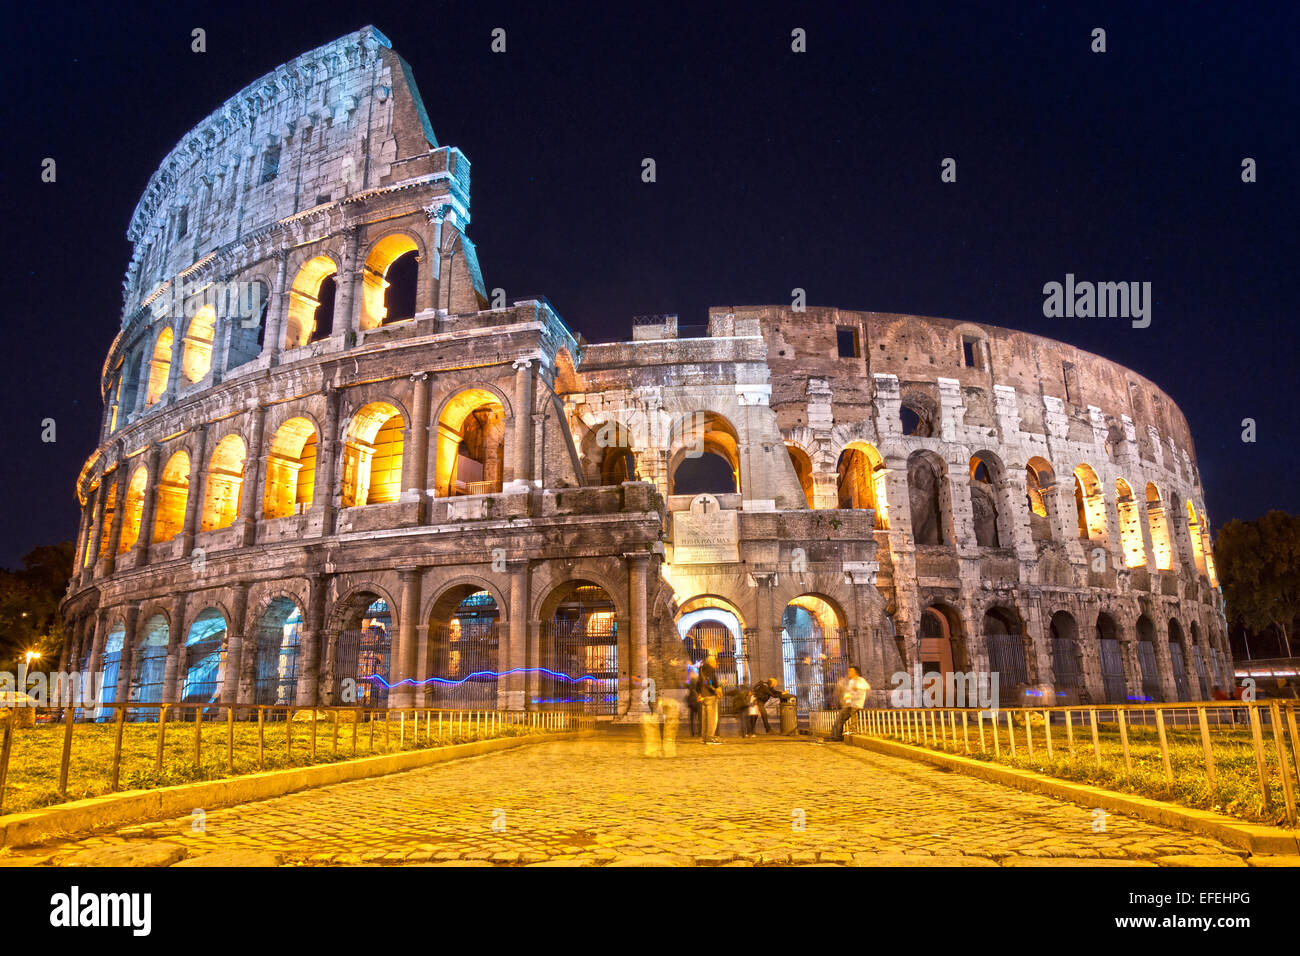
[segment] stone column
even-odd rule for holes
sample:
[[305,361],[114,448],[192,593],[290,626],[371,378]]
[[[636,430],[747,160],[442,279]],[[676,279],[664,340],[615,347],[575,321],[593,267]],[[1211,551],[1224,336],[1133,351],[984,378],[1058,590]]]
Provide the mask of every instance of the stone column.
[[[630,640],[632,688],[643,688],[648,677],[648,656],[647,571],[650,556],[648,552],[625,553],[628,572]],[[634,693],[629,712],[633,714],[644,714],[647,710],[640,693]]]
[[504,696],[504,708],[514,711],[526,710],[528,701],[532,699],[538,682],[536,673],[524,673],[524,668],[537,667],[537,652],[529,644],[533,630],[529,625],[529,562],[526,558],[508,562],[510,582],[507,653],[504,660],[498,660],[498,670],[515,671],[501,680]]
[[279,357],[284,345],[284,337],[290,298],[290,289],[287,277],[287,261],[289,254],[286,250],[277,250],[272,254],[277,261],[277,273],[275,282],[276,298],[274,308],[268,310],[267,327],[264,333],[263,352],[270,356],[269,363],[272,367],[279,364]]
[[93,636],[90,655],[87,664],[87,673],[97,676],[102,668],[103,651],[109,627],[111,608],[102,608],[97,611],[95,619],[96,623]]
[[[533,379],[535,374],[532,359],[519,359],[514,362],[515,376],[514,393],[512,458],[513,472],[511,476],[514,482],[527,482],[526,487],[532,485],[533,471],[532,432],[533,428]],[[526,489],[515,485],[516,491]]]
[[334,533],[337,510],[336,502],[340,491],[335,487],[339,453],[339,390],[331,385],[325,392],[326,413],[318,454],[318,466],[321,472],[317,478],[317,486],[322,491],[314,497],[313,508],[318,500],[323,510],[322,536],[328,536]]
[[441,266],[443,229],[446,215],[450,208],[450,204],[436,201],[430,206],[425,208],[426,215],[430,224],[434,227],[433,238],[429,254],[432,297],[432,305],[435,310],[441,310]]
[[399,683],[414,677],[417,633],[416,624],[419,612],[421,579],[419,567],[399,568],[402,585],[398,626],[398,639],[391,648],[393,665],[390,671],[390,683],[395,684],[389,695],[389,706],[411,706],[414,696],[411,685]]
[[428,373],[418,373],[410,376],[412,384],[412,420],[410,424],[411,452],[404,460],[403,466],[407,495],[422,503],[420,521],[424,519],[424,504],[427,494],[427,488],[429,439],[430,389]]
[[120,543],[125,509],[125,499],[128,480],[128,463],[124,460],[119,462],[116,468],[116,489],[114,493],[115,508],[109,535],[109,544],[105,554],[104,576],[109,578],[114,573],[116,557]]
[[182,532],[181,557],[189,556],[193,548],[196,535],[199,529],[202,511],[202,502],[206,489],[205,477],[207,473],[206,450],[207,425],[200,425],[195,428],[194,452],[191,462],[189,482],[187,493],[185,518]]
[[180,592],[174,598],[168,635],[169,639],[161,697],[162,702],[175,702],[180,700],[184,677],[187,671],[186,652],[186,642],[187,632],[185,626],[186,592]]
[[157,443],[152,443],[145,453],[144,462],[147,473],[139,533],[133,550],[136,556],[135,567],[141,567],[149,563],[149,548],[152,543],[159,482],[158,470],[161,448]]
[[300,651],[299,669],[295,691],[295,702],[297,706],[316,707],[320,700],[320,646],[324,638],[326,597],[329,585],[329,576],[325,574],[314,574],[309,577],[309,590],[308,609],[304,638]]
[[783,682],[782,654],[779,624],[773,605],[774,574],[769,572],[752,574],[758,592],[756,597],[757,617],[757,638],[747,649],[751,671],[756,681],[775,676],[779,682]]
[[422,682],[432,675],[428,658],[429,650],[429,626],[427,621],[417,621],[414,628],[415,634],[415,648],[413,668],[411,675],[414,682],[412,686],[412,705],[419,707],[428,706],[430,685]]
[[80,584],[85,587],[93,578],[103,531],[103,516],[107,493],[108,476],[102,476],[99,484],[93,492],[92,517],[92,526],[80,568]]
[[124,617],[124,637],[116,685],[115,703],[128,703],[135,655],[140,638],[137,632],[140,613],[139,603],[133,603],[126,606]]
[[230,619],[227,623],[225,654],[222,669],[222,683],[220,697],[221,702],[225,704],[247,703],[246,699],[242,696],[241,675],[244,646],[245,620],[247,609],[249,586],[248,582],[242,581],[234,585],[230,613]]
[[259,405],[253,409],[251,419],[249,452],[245,459],[244,474],[239,505],[239,519],[241,523],[241,543],[243,547],[250,547],[255,543],[260,502],[262,495],[261,483],[266,472],[266,457],[263,453],[266,410],[265,406]]
[[362,308],[358,307],[356,292],[357,282],[364,266],[358,261],[359,227],[353,225],[342,228],[343,243],[341,260],[337,274],[337,298],[334,319],[332,350],[346,349],[349,338],[354,345],[359,337]]

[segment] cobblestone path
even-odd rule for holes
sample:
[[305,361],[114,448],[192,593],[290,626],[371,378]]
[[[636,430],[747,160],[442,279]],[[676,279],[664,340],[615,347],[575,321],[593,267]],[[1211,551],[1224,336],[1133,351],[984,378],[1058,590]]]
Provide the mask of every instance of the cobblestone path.
[[125,828],[86,839],[15,852],[9,861],[54,865],[87,862],[112,848],[184,852],[189,861],[207,854],[243,851],[236,860],[256,860],[249,851],[264,851],[283,863],[309,865],[429,863],[598,865],[609,864],[761,865],[765,864],[1056,865],[1243,864],[1245,853],[1192,834],[1115,815],[1106,817],[1104,832],[1094,832],[1094,811],[895,757],[804,739],[730,739],[716,748],[685,740],[676,759],[645,759],[632,737],[605,737],[555,741],[368,780],[340,784],[206,813],[203,832],[194,832],[191,817]]

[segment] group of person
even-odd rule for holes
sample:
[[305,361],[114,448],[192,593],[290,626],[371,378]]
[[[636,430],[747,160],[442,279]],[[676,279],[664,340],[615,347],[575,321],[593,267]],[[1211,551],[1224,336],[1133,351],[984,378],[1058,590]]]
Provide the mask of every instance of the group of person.
[[[695,671],[688,676],[687,691],[691,736],[701,735],[704,745],[718,745],[722,743],[717,733],[723,689],[718,671],[716,654],[710,651]],[[774,699],[782,703],[795,699],[792,695],[781,690],[775,677],[770,677],[745,689],[739,711],[741,737],[755,737],[760,718],[767,734],[773,733],[767,709],[768,703]],[[837,684],[837,703],[839,710],[831,740],[842,740],[844,727],[854,714],[865,707],[870,684],[862,677],[857,665],[849,665],[846,677]]]

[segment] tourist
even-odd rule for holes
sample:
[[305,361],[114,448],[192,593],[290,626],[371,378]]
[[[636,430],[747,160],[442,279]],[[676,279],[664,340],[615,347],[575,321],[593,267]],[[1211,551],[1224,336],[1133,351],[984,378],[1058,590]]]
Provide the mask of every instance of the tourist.
[[688,667],[686,687],[686,699],[689,710],[689,732],[691,736],[699,736],[701,724],[701,709],[698,682],[698,671],[693,667]]
[[844,726],[851,717],[865,707],[867,695],[871,688],[869,684],[861,675],[857,665],[849,665],[847,678],[842,682],[842,690],[840,698],[841,709],[837,718],[831,740],[842,741]]
[[703,742],[707,745],[719,745],[721,741],[717,735],[721,690],[718,676],[716,655],[710,651],[699,669],[698,683],[702,720],[702,732]]
[[746,689],[742,698],[739,712],[742,737],[755,737],[755,731],[760,709],[756,696],[752,689]]
[[757,715],[761,718],[765,728],[765,733],[770,734],[771,729],[766,708],[769,701],[775,699],[783,702],[792,696],[777,689],[777,679],[773,677],[755,684],[752,689],[752,693],[757,703]]

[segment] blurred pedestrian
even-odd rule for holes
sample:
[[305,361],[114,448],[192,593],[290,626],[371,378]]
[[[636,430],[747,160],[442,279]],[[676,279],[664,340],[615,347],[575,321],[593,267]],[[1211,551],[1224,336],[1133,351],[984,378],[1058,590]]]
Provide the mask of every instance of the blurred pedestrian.
[[849,665],[847,676],[843,682],[840,697],[840,711],[835,724],[831,740],[842,741],[845,724],[852,716],[865,707],[867,695],[871,688],[869,684],[861,675],[857,665]]
[[717,735],[721,690],[716,657],[714,651],[709,651],[699,670],[698,684],[701,709],[703,742],[707,745],[720,745],[721,741]]

